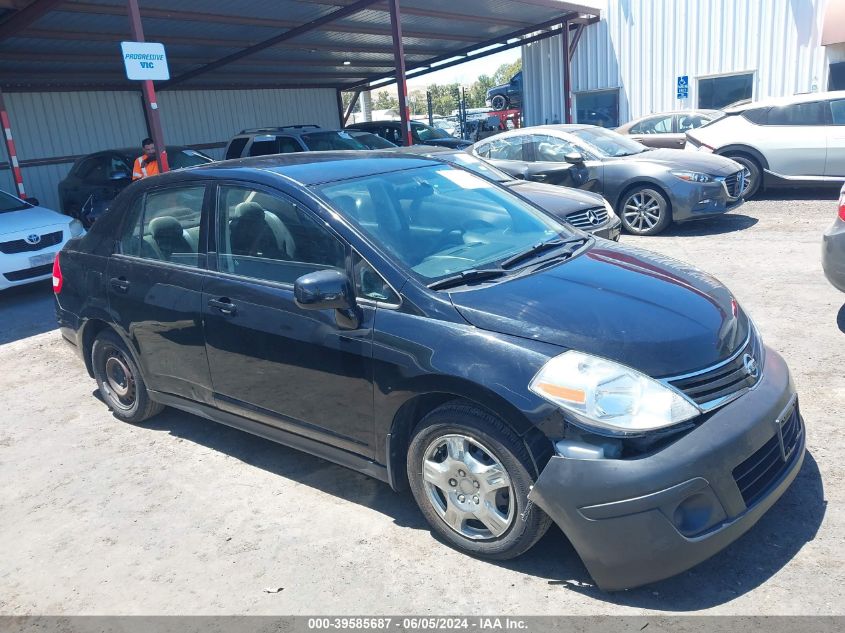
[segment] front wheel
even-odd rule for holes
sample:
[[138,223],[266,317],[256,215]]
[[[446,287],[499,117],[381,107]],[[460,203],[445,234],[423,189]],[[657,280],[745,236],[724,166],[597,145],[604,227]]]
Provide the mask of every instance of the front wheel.
[[422,421],[411,442],[408,454],[407,470],[411,489],[418,505],[434,531],[450,544],[469,554],[500,560],[513,558],[527,551],[548,529],[551,520],[540,509],[528,502],[527,496],[534,481],[529,469],[531,461],[523,444],[515,434],[499,419],[471,405],[454,403],[439,407]]
[[622,199],[620,218],[626,231],[632,234],[648,236],[660,233],[671,223],[671,214],[666,197],[657,189],[647,186],[641,186],[631,190],[624,195]]

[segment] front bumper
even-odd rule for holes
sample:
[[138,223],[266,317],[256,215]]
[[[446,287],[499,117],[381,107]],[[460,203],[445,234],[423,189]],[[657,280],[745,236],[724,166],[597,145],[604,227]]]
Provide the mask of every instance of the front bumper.
[[803,462],[806,441],[799,412],[794,410],[800,425],[794,449],[758,496],[747,505],[732,472],[779,434],[777,421],[792,406],[797,407],[794,387],[786,364],[776,352],[767,349],[763,378],[751,391],[712,414],[709,419],[674,443],[645,458],[624,460],[614,459],[584,460],[553,456],[528,496],[558,524],[576,549],[597,585],[604,590],[621,590],[660,580],[684,571],[722,550],[754,525],[791,484]]
[[841,291],[845,293],[845,222],[838,218],[823,236],[822,255],[822,265],[826,276],[832,285]]
[[615,215],[612,220],[608,222],[603,226],[594,230],[587,231],[593,235],[614,241],[619,241],[621,233],[621,220]]
[[708,183],[694,183],[678,180],[669,191],[672,208],[672,217],[675,222],[681,222],[723,214],[739,207],[745,202],[742,198],[730,198],[724,184],[720,181]]

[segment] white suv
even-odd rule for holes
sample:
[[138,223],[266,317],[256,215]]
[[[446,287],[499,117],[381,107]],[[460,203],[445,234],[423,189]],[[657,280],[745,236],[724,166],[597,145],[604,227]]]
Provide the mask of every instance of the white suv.
[[761,186],[795,186],[806,184],[845,183],[845,91],[803,94],[790,97],[756,102],[725,109],[725,115],[697,129],[687,132],[687,149],[711,152],[728,157],[742,164],[746,171],[746,186],[744,197],[751,197]]

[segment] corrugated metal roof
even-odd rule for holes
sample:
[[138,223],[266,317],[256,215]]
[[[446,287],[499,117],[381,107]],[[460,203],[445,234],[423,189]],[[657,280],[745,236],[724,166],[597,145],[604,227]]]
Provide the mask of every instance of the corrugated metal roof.
[[[210,0],[176,5],[170,0],[139,0],[146,39],[166,44],[173,83],[159,84],[159,88],[227,87],[319,85],[346,88],[390,74],[393,68],[393,49],[388,4],[382,0],[367,4],[351,14],[344,8],[361,0],[238,0]],[[10,11],[0,16],[0,87],[7,91],[75,89],[134,89],[138,86],[125,79],[118,42],[130,39],[125,0],[82,0],[62,3],[29,24],[15,24],[21,11]],[[598,13],[577,3],[551,0],[401,0],[403,41],[408,69],[459,55],[497,40],[503,41],[580,12]],[[338,11],[345,11],[339,18],[182,82],[180,76],[213,63]]]

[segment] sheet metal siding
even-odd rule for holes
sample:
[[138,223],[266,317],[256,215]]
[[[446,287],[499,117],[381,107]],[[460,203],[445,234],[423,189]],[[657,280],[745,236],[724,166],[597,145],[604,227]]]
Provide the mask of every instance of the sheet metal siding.
[[[826,0],[614,0],[602,7],[602,21],[586,28],[577,47],[572,66],[572,92],[620,88],[619,123],[654,112],[697,107],[697,78],[713,75],[754,71],[753,99],[827,89],[828,62],[833,56],[820,43]],[[562,119],[563,103],[562,90],[561,37],[556,37],[523,47],[525,118],[530,125]],[[690,98],[685,100],[676,100],[676,82],[679,75],[690,76]]]
[[339,128],[336,93],[334,89],[280,89],[276,90],[255,90],[183,91],[163,92],[158,95],[164,135],[169,143],[184,145],[227,141],[242,129],[254,127],[305,124],[313,123],[328,128]]
[[[81,155],[111,148],[138,146],[147,133],[140,92],[44,92],[38,93],[5,93],[20,161]],[[186,145],[225,142],[243,128],[263,126],[314,123],[331,129],[339,126],[336,95],[334,89],[238,90],[160,92],[158,98],[164,135],[168,143]],[[57,186],[71,168],[72,162],[62,164],[23,168],[23,176],[27,194],[36,197],[46,206],[59,209]],[[12,182],[8,170],[0,170],[0,187],[10,191]],[[213,158],[223,158],[223,149],[205,150]],[[2,161],[7,160],[3,151]]]

